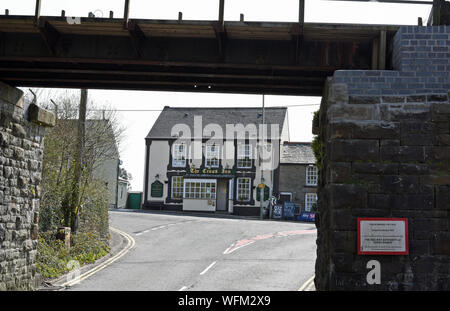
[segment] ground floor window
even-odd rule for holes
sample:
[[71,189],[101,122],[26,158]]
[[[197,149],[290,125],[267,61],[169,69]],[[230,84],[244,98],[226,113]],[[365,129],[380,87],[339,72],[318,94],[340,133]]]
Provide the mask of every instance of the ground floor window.
[[317,194],[315,193],[306,193],[305,196],[305,211],[310,212],[313,205],[317,203]]
[[189,199],[216,199],[216,184],[217,186],[216,180],[210,179],[205,179],[203,180],[199,179],[184,179],[184,198]]
[[172,179],[172,199],[182,199],[183,197],[183,177],[181,176],[173,176]]
[[237,181],[237,200],[240,201],[250,201],[251,182],[250,178],[238,178]]

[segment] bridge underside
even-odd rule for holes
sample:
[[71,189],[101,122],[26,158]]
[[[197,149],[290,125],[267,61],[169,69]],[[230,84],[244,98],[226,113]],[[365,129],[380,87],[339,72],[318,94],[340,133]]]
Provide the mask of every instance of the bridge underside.
[[393,36],[399,26],[360,25],[297,23],[234,22],[221,23],[208,21],[128,20],[125,24],[123,19],[91,18],[82,18],[79,24],[70,24],[65,17],[41,17],[37,20],[30,16],[0,16],[0,80],[13,86],[53,87],[74,88],[179,91],[321,96],[325,78],[338,69],[388,69]]

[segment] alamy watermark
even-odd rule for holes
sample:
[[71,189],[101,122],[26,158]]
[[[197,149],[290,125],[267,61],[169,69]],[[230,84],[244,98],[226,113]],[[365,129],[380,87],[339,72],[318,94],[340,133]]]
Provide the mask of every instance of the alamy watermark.
[[375,260],[371,260],[367,263],[366,267],[367,269],[371,269],[368,273],[366,277],[366,280],[369,285],[380,284],[381,284],[381,265],[379,261]]
[[[66,22],[71,25],[77,25],[81,24],[81,17],[67,16],[66,18]],[[89,12],[89,13],[88,17],[93,18],[91,17],[96,17],[103,18],[104,16],[103,11],[98,9],[97,9],[92,12]]]
[[79,261],[75,260],[71,260],[66,264],[66,268],[69,269],[70,272],[67,274],[66,278],[66,282],[69,283],[70,281],[71,285],[74,285],[80,282],[80,273],[81,275],[80,269],[80,265]]
[[173,159],[187,159],[193,163],[201,163],[203,158],[208,159],[212,158],[228,162],[232,162],[240,159],[253,161],[257,160],[260,168],[264,170],[275,170],[279,165],[280,124],[248,124],[232,123],[226,124],[224,129],[221,125],[214,123],[210,123],[203,126],[202,116],[194,116],[193,131],[192,127],[184,123],[179,123],[173,126],[171,130],[171,136],[176,138],[171,151]]

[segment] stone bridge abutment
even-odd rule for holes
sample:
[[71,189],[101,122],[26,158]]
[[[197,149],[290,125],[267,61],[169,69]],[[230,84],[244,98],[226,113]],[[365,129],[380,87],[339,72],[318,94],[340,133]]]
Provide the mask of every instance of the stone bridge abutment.
[[0,290],[32,290],[35,286],[37,244],[39,209],[40,188],[43,152],[43,140],[46,127],[55,125],[55,116],[33,104],[24,103],[23,92],[0,82]]
[[[417,27],[404,26],[395,34],[393,57],[394,70],[338,70],[327,80],[319,115],[318,137],[322,156],[319,160],[320,172],[318,194],[319,216],[316,221],[318,228],[318,245],[315,282],[317,290],[450,290],[450,104],[449,100],[450,78],[450,26]],[[408,224],[409,255],[358,255],[357,218],[407,218]],[[369,271],[367,264],[371,259],[380,262],[381,284],[368,284],[366,277]]]

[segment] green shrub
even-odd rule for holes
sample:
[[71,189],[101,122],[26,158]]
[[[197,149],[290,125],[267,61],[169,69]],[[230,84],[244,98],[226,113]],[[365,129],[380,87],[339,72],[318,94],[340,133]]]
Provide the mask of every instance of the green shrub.
[[110,251],[110,246],[97,234],[88,232],[86,233],[79,233],[73,236],[71,244],[72,244],[71,248],[70,253],[74,260],[80,261],[80,265],[84,264],[91,263],[104,256]]
[[100,182],[92,181],[85,190],[86,201],[79,210],[78,219],[79,220],[78,227],[78,233],[96,233],[100,238],[105,239],[109,232],[108,198],[108,191],[105,187],[105,185]]
[[38,246],[36,266],[38,271],[46,278],[51,278],[56,277],[61,274],[68,273],[67,264],[71,259],[69,252],[65,246],[63,241],[57,240],[52,232],[49,232],[45,234],[38,237]]
[[324,150],[323,144],[320,138],[320,135],[316,135],[318,136],[315,136],[312,142],[312,149],[316,159],[316,164],[319,170],[319,171],[323,168],[323,164]]

